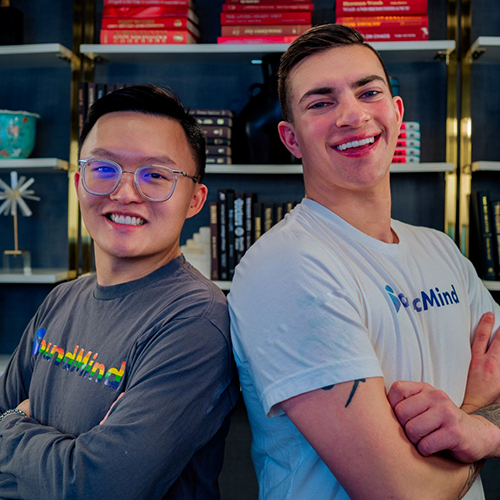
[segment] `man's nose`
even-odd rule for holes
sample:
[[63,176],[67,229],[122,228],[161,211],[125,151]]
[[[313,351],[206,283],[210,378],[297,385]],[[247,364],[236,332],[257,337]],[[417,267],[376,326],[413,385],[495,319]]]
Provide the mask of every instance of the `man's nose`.
[[144,200],[139,193],[135,185],[134,180],[134,172],[122,171],[122,176],[119,184],[115,190],[110,194],[110,198],[121,203],[125,203],[140,202]]

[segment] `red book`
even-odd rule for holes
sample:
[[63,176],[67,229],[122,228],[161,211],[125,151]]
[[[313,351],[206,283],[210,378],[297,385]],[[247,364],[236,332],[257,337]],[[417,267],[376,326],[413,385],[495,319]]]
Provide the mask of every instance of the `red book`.
[[336,0],[336,16],[361,16],[402,15],[427,15],[427,0],[358,0],[354,1],[348,0]]
[[274,4],[223,4],[223,12],[244,11],[249,12],[256,11],[313,11],[315,6],[311,3],[298,3],[278,4],[272,3]]
[[178,30],[189,30],[196,38],[200,38],[200,32],[197,26],[187,17],[158,17],[160,18],[147,19],[137,18],[103,18],[101,28],[104,29],[115,29],[138,30],[142,29],[153,30],[171,29]]
[[290,4],[307,3],[311,3],[311,0],[226,0],[225,3],[228,4],[236,4],[247,5],[251,4],[256,5],[263,4],[261,5],[268,4],[266,5],[277,4]]
[[311,12],[299,12],[271,12],[249,13],[244,12],[230,13],[221,13],[221,25],[261,24],[265,25],[274,24],[311,24]]
[[188,30],[101,30],[100,35],[100,43],[103,44],[189,44],[196,43],[196,39],[191,34]]
[[338,23],[358,29],[363,28],[388,28],[411,27],[428,27],[428,15],[422,16],[378,16],[356,17],[338,17],[336,21]]
[[217,37],[217,44],[255,44],[278,43],[287,44],[293,42],[298,36],[274,36],[262,37],[257,36],[253,37]]
[[392,160],[392,164],[399,163],[420,163],[420,158],[416,156],[395,156]]
[[221,28],[221,37],[236,37],[241,36],[245,37],[252,36],[285,36],[300,35],[312,27],[312,24],[302,24],[298,25],[245,25],[223,26]]
[[381,29],[373,28],[358,28],[359,32],[363,34],[365,41],[369,42],[386,41],[424,41],[429,39],[429,33],[427,27],[423,27],[419,28],[379,28]]
[[153,5],[176,6],[186,6],[193,7],[193,0],[104,0],[103,6],[112,6],[116,5],[118,6],[133,5],[137,6],[144,5]]
[[418,139],[398,139],[396,147],[399,148],[411,147],[416,148],[420,148],[420,140]]
[[105,18],[124,18],[147,19],[154,19],[160,17],[187,17],[192,20],[195,24],[199,25],[199,19],[192,9],[186,6],[156,6],[112,6],[104,7],[102,17]]

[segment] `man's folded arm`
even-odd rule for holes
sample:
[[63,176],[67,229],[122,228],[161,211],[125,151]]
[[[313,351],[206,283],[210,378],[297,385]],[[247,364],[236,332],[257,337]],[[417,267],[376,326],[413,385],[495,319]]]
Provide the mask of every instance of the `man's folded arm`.
[[401,500],[461,499],[465,495],[475,480],[481,467],[480,463],[465,464],[440,455],[423,457],[407,437],[403,428],[396,418],[387,397],[383,379],[378,377],[348,382],[302,394],[280,403],[281,407],[322,459],[351,498],[371,500],[386,500],[390,498]]

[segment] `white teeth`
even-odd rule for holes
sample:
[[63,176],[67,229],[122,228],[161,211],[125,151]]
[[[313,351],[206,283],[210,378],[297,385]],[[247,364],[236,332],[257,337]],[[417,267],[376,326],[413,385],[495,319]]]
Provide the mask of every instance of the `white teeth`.
[[349,142],[336,146],[337,149],[343,151],[347,149],[354,148],[362,146],[369,144],[373,144],[375,139],[374,137],[370,137],[372,138],[362,139],[363,140]]
[[143,219],[138,217],[133,217],[120,215],[110,214],[110,219],[114,222],[119,224],[128,225],[138,226],[144,224],[147,222]]

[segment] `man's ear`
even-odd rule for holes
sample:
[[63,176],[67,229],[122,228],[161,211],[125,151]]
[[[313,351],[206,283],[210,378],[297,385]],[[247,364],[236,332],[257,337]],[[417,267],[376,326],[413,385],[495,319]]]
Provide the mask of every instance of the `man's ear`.
[[282,121],[278,125],[278,129],[281,140],[287,149],[297,158],[302,158],[302,153],[301,153],[299,144],[297,142],[296,137],[293,126],[290,122]]
[[203,207],[207,198],[208,192],[208,188],[203,184],[197,184],[194,191],[192,196],[190,205],[187,213],[186,218],[190,218],[199,213]]
[[79,193],[78,189],[80,180],[80,172],[78,171],[76,171],[74,175],[74,184],[77,195],[77,198]]

